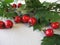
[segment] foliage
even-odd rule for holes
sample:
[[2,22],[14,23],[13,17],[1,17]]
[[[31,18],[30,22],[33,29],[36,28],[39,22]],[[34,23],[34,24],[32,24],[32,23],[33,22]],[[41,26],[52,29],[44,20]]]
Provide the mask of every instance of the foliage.
[[[36,0],[33,1],[33,0],[25,0],[25,2],[26,3],[24,7],[25,9],[22,10],[25,10],[27,14],[29,13],[30,16],[32,11],[33,14],[32,16],[34,16],[37,19],[37,24],[32,27],[34,27],[34,30],[37,29],[41,30],[43,27],[48,26],[50,25],[51,22],[59,22],[60,19],[60,15],[59,14],[60,12],[59,11],[60,10],[60,4],[58,4],[55,2],[54,3],[44,2],[42,4],[39,0],[36,1]],[[25,6],[26,6],[26,7]],[[21,8],[20,9],[21,9]],[[59,10],[58,10],[59,9]],[[29,12],[30,12],[30,13]]]
[[11,3],[15,0],[0,0],[0,2]]
[[52,37],[44,37],[42,41],[41,45],[60,45],[60,35],[54,34],[54,36]]
[[[0,4],[0,16],[9,17],[10,19],[14,14],[16,14],[13,10],[10,4],[8,3],[14,0],[7,1],[9,0],[4,0],[6,1],[1,1]],[[11,17],[10,17],[10,16],[11,16]]]
[[0,4],[0,16],[4,17],[8,17],[11,18],[16,15],[18,15],[16,13],[10,4],[13,0],[4,0],[6,1],[1,1]]
[[[40,31],[43,27],[48,26],[49,26],[51,22],[58,22],[56,21],[60,22],[60,4],[55,3],[57,2],[52,3],[46,2],[41,3],[39,0],[25,0],[25,3],[27,4],[22,4],[22,6],[21,7],[17,9],[18,8],[11,8],[13,7],[9,4],[14,1],[12,0],[3,0],[5,1],[1,0],[0,3],[0,16],[10,18],[16,17],[14,16],[18,15],[16,12],[16,11],[20,13],[18,14],[29,14],[30,16],[34,16],[37,20],[36,26],[35,24],[33,27],[34,30],[39,29]],[[55,34],[54,35],[53,37],[44,37],[44,39],[42,41],[41,45],[60,45],[60,36]]]
[[39,8],[41,6],[41,2],[40,4],[39,0],[25,0],[26,4],[26,8],[34,8],[32,9]]

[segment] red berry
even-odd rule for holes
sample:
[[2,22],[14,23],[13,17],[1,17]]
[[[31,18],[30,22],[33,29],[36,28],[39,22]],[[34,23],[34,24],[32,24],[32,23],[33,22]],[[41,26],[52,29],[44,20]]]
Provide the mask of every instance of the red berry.
[[9,20],[6,20],[5,23],[5,27],[8,28],[12,28],[13,26],[13,22]]
[[16,23],[20,23],[21,21],[21,17],[20,16],[16,16],[14,20]]
[[52,24],[51,22],[51,27],[55,29],[59,28],[59,24],[60,26],[59,22],[53,22]]
[[4,27],[4,22],[2,21],[0,21],[0,29],[3,29]]
[[22,17],[22,21],[25,23],[27,23],[30,18],[31,17],[27,15],[23,15]]
[[53,29],[47,29],[45,32],[46,36],[49,37],[50,37],[54,35]]
[[36,24],[37,22],[36,18],[33,17],[29,19],[28,23],[32,26]]
[[18,8],[21,7],[22,4],[20,3],[18,3]]
[[15,8],[18,6],[15,4],[13,4],[12,7]]

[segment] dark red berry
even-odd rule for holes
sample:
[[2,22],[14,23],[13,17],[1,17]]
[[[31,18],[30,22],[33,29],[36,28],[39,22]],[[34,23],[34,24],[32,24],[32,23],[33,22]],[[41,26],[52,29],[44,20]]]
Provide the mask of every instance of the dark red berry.
[[37,23],[37,19],[33,17],[29,19],[28,23],[32,26],[36,24]]
[[4,27],[4,22],[2,21],[0,21],[0,29],[3,29]]
[[15,8],[18,6],[15,4],[13,4],[12,7]]
[[31,17],[27,15],[23,15],[22,17],[22,21],[25,23],[27,23],[30,18]]
[[54,35],[53,29],[48,29],[45,31],[45,35],[48,37],[50,37]]
[[16,23],[20,23],[21,21],[21,17],[20,16],[16,16],[14,20]]
[[5,27],[8,28],[12,28],[13,26],[13,22],[10,20],[6,20],[5,23]]
[[18,3],[18,8],[21,7],[22,4],[20,3]]
[[59,28],[59,24],[60,26],[59,22],[53,22],[52,24],[51,22],[51,27],[55,29]]

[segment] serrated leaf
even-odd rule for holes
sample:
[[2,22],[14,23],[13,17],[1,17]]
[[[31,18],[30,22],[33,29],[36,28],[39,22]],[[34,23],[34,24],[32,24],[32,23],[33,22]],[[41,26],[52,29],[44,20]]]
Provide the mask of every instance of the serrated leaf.
[[39,19],[41,17],[43,17],[47,20],[49,20],[50,18],[51,22],[55,22],[60,20],[60,15],[56,12],[49,11],[45,10],[39,10],[41,11],[37,11],[36,15],[34,16]]
[[51,37],[47,37],[45,36],[42,41],[41,45],[60,45],[60,35],[54,34],[55,35]]

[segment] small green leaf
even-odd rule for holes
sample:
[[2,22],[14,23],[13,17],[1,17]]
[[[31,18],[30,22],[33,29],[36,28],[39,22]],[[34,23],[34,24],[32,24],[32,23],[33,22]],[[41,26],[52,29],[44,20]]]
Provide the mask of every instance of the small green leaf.
[[13,18],[13,17],[17,16],[17,13],[13,12],[7,12],[5,16],[5,17],[9,18]]
[[15,0],[5,0],[6,3],[11,3]]
[[37,30],[35,29],[41,30],[42,26],[39,24],[37,24],[33,26],[33,30]]

